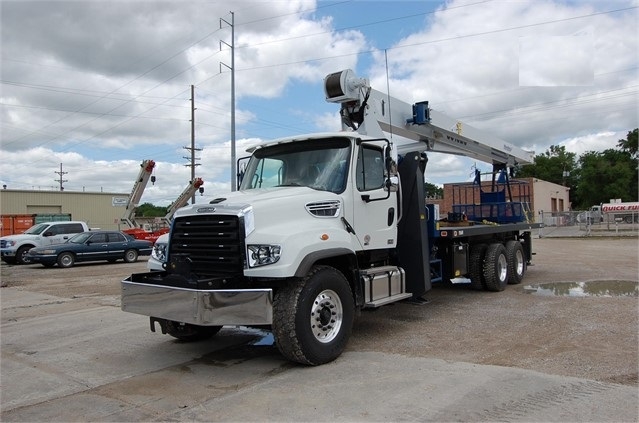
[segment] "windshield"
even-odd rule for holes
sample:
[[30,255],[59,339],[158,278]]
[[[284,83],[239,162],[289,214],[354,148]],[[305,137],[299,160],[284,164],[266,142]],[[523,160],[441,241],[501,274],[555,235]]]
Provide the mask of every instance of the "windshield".
[[93,234],[88,232],[84,232],[76,235],[70,238],[67,242],[81,244],[87,241],[87,239]]
[[42,223],[34,226],[30,228],[23,233],[28,234],[33,234],[37,235],[42,233],[49,225],[50,224]]
[[327,138],[302,142],[294,142],[271,146],[256,150],[246,169],[240,189],[244,190],[285,186],[304,186],[314,189],[339,193],[343,192],[346,186],[350,153],[350,143],[348,138]]

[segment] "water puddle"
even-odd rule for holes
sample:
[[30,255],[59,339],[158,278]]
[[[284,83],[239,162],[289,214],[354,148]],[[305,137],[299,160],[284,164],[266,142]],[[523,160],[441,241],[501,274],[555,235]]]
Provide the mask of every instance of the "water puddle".
[[248,343],[249,345],[264,346],[274,346],[275,342],[274,337],[271,331],[266,330],[257,328],[245,327],[242,326],[241,329],[245,332],[256,336],[256,338]]
[[633,281],[610,280],[610,281],[567,282],[539,284],[524,286],[524,292],[536,295],[545,296],[558,296],[581,297],[595,296],[596,297],[639,297],[639,282]]

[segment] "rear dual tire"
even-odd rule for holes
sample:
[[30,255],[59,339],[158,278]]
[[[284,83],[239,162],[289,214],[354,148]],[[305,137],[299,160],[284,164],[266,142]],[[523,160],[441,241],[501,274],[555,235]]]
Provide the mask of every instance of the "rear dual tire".
[[508,265],[508,284],[520,284],[523,280],[525,272],[526,272],[527,264],[522,244],[518,241],[511,240],[507,242],[505,246]]
[[486,289],[494,292],[503,291],[508,283],[508,260],[506,254],[506,248],[501,243],[496,243],[488,246],[486,250],[483,266],[483,276]]
[[504,245],[500,243],[486,244],[478,244],[471,246],[469,260],[469,275],[471,282],[471,287],[476,290],[486,290],[496,292],[504,290],[507,284],[518,284],[522,282],[527,266],[526,258],[522,244],[519,241],[511,240]]

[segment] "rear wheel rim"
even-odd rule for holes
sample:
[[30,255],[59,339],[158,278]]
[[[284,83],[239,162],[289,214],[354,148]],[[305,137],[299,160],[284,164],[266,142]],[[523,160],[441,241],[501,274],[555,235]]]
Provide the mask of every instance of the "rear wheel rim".
[[500,254],[497,261],[497,273],[498,279],[502,282],[506,281],[508,268],[507,260],[506,256],[504,254]]
[[524,273],[524,263],[523,254],[521,250],[520,249],[516,251],[515,256],[516,263],[514,264],[516,265],[515,270],[517,274],[517,275],[522,276]]

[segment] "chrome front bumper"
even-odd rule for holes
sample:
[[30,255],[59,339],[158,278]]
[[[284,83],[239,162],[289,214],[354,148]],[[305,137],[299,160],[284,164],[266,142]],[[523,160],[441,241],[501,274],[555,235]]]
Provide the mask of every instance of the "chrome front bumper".
[[203,326],[234,325],[264,325],[272,323],[272,317],[273,293],[271,289],[219,290],[198,290],[133,282],[128,278],[121,282],[122,300],[121,310],[128,312],[180,322]]

